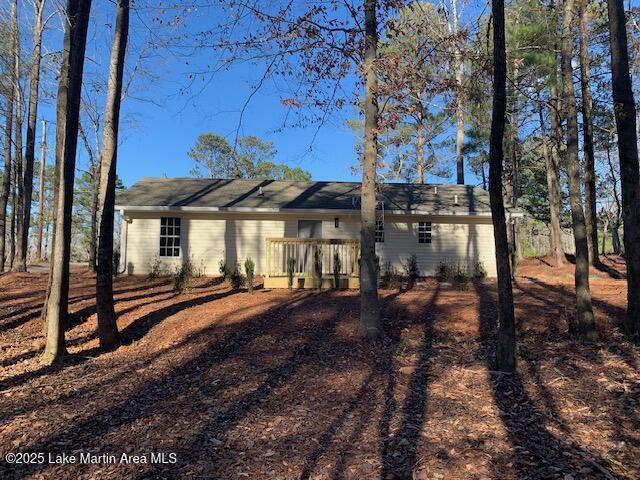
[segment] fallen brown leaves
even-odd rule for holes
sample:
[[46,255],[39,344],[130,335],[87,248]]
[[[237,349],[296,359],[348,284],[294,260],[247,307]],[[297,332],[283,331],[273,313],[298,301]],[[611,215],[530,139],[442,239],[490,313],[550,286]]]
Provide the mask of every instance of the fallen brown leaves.
[[211,279],[200,279],[190,293],[175,297],[167,281],[125,277],[116,280],[120,329],[129,343],[112,353],[97,352],[91,276],[85,272],[73,273],[71,307],[74,320],[67,337],[72,358],[61,368],[41,368],[36,361],[42,344],[38,314],[46,282],[44,274],[12,274],[0,276],[0,458],[9,452],[124,453],[176,452],[176,464],[0,465],[0,478],[288,478],[543,479],[640,478],[640,350],[619,335],[613,323],[623,311],[625,282],[600,272],[591,284],[603,339],[597,343],[579,343],[565,333],[572,309],[570,265],[559,271],[533,260],[523,265],[515,289],[519,334],[519,369],[516,375],[504,375],[490,369],[495,314],[495,288],[491,282],[478,283],[463,293],[430,281],[409,292],[383,292],[387,339],[377,344],[362,343],[356,336],[358,301],[357,292],[299,292],[277,291],[235,292]]

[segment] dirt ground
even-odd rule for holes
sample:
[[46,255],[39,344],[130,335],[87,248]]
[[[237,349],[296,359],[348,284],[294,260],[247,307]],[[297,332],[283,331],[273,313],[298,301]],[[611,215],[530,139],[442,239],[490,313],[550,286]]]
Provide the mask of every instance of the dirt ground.
[[[489,280],[473,284],[464,292],[430,280],[407,292],[382,291],[386,339],[373,345],[356,338],[359,307],[357,292],[264,290],[235,292],[215,279],[198,279],[190,293],[174,296],[169,280],[123,277],[116,279],[118,323],[127,344],[110,353],[98,353],[92,275],[81,271],[73,272],[70,306],[73,321],[66,335],[71,356],[63,367],[43,368],[37,362],[43,343],[38,315],[46,285],[45,273],[0,275],[0,460],[10,452],[45,453],[44,461],[23,456],[21,465],[0,462],[0,478],[76,479],[81,478],[147,479],[152,478],[350,479],[391,478],[440,479],[640,479],[640,349],[620,336],[617,326],[624,313],[626,294],[622,260],[612,257],[604,270],[592,272],[591,284],[601,340],[594,343],[579,343],[566,333],[573,314],[572,266],[552,269],[544,259],[523,261],[514,286],[518,321],[519,363],[517,375],[503,375],[491,369],[496,310],[494,283]],[[55,454],[75,455],[76,463],[55,464]],[[101,459],[81,459],[80,454],[104,455]],[[166,464],[150,455],[164,452]]]

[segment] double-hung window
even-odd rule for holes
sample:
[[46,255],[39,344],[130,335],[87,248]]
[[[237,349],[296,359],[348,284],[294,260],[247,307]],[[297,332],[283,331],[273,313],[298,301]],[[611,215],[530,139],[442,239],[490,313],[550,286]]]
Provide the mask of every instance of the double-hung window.
[[161,217],[159,253],[159,257],[176,257],[180,256],[180,248],[181,218],[177,217]]
[[425,244],[430,244],[432,240],[432,222],[418,222],[418,243]]
[[375,233],[375,242],[378,243],[384,243],[384,224],[383,220],[379,219],[381,220],[376,220]]

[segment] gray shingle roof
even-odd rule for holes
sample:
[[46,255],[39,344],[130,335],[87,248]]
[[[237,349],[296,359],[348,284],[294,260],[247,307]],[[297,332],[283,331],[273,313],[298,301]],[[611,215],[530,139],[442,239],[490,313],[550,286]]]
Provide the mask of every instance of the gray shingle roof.
[[[360,210],[360,183],[348,182],[305,182],[258,180],[181,178],[166,179],[162,178],[144,178],[128,189],[118,194],[116,202],[119,208],[140,207],[170,209],[198,209],[271,211],[296,209],[307,210]],[[388,183],[380,185],[378,199],[382,202],[379,207],[386,211],[417,212],[432,214],[485,215],[490,214],[489,193],[477,187],[462,185],[433,185]]]

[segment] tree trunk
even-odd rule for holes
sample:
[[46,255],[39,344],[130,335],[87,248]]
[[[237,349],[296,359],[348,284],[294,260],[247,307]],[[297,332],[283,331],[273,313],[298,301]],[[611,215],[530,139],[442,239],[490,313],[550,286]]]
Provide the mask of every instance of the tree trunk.
[[567,123],[566,167],[568,179],[571,210],[576,253],[575,258],[576,317],[574,328],[576,333],[582,337],[587,338],[595,337],[595,323],[589,286],[589,262],[586,227],[582,203],[580,171],[580,166],[578,156],[578,129],[576,99],[573,83],[573,70],[572,66],[573,50],[572,34],[573,12],[573,0],[564,0],[564,8],[561,53],[561,67],[563,83],[563,100]]
[[[513,130],[514,124],[512,120],[508,129],[506,129],[508,139],[507,143],[508,147],[507,159],[504,163],[502,174],[503,205],[514,206],[516,193],[515,192],[516,187],[515,183],[517,166],[516,163],[516,155],[514,151],[515,145]],[[511,274],[514,275],[517,267],[516,245],[517,243],[515,223],[512,218],[508,220],[507,227],[507,241],[511,266]]]
[[606,255],[606,239],[607,231],[609,224],[608,218],[605,217],[603,224],[602,239],[602,246],[601,251],[602,255]]
[[90,270],[94,272],[97,271],[98,232],[98,225],[99,219],[98,215],[99,205],[99,176],[100,166],[97,164],[92,166],[91,181],[92,193],[91,191],[90,218],[90,226],[89,265]]
[[418,124],[416,148],[416,161],[418,181],[420,184],[424,184],[424,121],[422,115],[418,115]]
[[503,147],[506,107],[506,62],[504,0],[492,0],[493,32],[493,103],[491,125],[489,163],[489,189],[494,235],[498,281],[499,318],[496,357],[496,368],[505,371],[514,371],[516,366],[515,349],[515,315],[514,311],[509,252],[502,185]]
[[16,216],[17,206],[16,207],[17,192],[16,194],[17,184],[16,180],[18,171],[15,157],[13,160],[13,182],[11,192],[11,217],[10,221],[9,244],[9,248],[8,269],[13,271],[16,251],[15,247],[16,245]]
[[377,136],[378,132],[378,108],[377,93],[378,85],[376,67],[378,37],[376,11],[376,0],[364,0],[365,16],[365,51],[364,68],[366,77],[365,84],[365,96],[364,107],[365,119],[363,173],[363,179],[361,189],[361,254],[360,287],[361,310],[360,317],[360,334],[367,338],[376,338],[382,334],[382,329],[378,299],[375,242],[376,209],[377,205],[376,196],[376,172],[378,152]]
[[15,108],[14,119],[15,123],[13,131],[14,137],[14,168],[15,170],[14,183],[16,187],[16,193],[14,199],[14,210],[12,220],[15,226],[15,237],[13,241],[14,254],[12,256],[11,269],[14,271],[26,272],[26,263],[25,236],[28,236],[28,232],[24,232],[23,216],[25,208],[23,201],[23,195],[25,188],[23,172],[24,163],[22,135],[23,119],[22,115],[23,99],[23,93],[19,82],[20,72],[20,40],[18,22],[18,13],[17,0],[13,0],[15,8],[12,8],[12,31],[16,39],[12,53],[14,60],[14,96]]
[[618,152],[620,168],[625,255],[627,268],[627,309],[625,321],[625,328],[629,334],[640,338],[640,179],[637,140],[635,104],[629,70],[629,61],[624,7],[622,0],[608,0],[609,23],[611,52],[612,86],[618,141]]
[[28,121],[26,139],[23,198],[22,202],[23,206],[22,228],[20,268],[26,272],[29,233],[31,218],[31,207],[33,191],[33,174],[35,155],[35,142],[39,88],[39,83],[43,26],[42,25],[42,18],[45,0],[37,0],[34,5],[35,11],[33,37],[34,45],[31,64],[28,111]]
[[[507,204],[514,209],[518,208],[519,202],[519,172],[518,142],[519,120],[518,116],[520,112],[518,101],[518,93],[516,89],[517,82],[519,81],[519,65],[514,61],[513,70],[513,85],[511,89],[511,94],[507,96],[512,98],[511,112],[507,113],[509,120],[510,128],[508,129],[509,145],[509,163],[508,175],[505,180],[508,187],[505,191],[509,193]],[[507,236],[511,250],[512,277],[515,278],[519,260],[521,256],[519,244],[519,223],[517,218],[510,218],[508,225],[509,230]]]
[[564,263],[564,252],[561,239],[562,231],[561,231],[559,211],[560,211],[560,198],[559,175],[557,166],[550,151],[542,109],[542,102],[537,102],[539,120],[543,145],[543,153],[545,161],[547,185],[550,211],[550,240],[551,254],[554,256],[557,268]]
[[6,131],[4,150],[4,164],[2,188],[0,196],[0,272],[4,271],[5,259],[5,250],[6,246],[5,241],[7,233],[6,229],[7,221],[7,206],[9,199],[11,188],[12,167],[11,156],[11,144],[13,109],[12,103],[9,99],[11,95],[7,95],[5,110],[6,119],[5,124],[5,133]]
[[[11,193],[12,163],[13,113],[14,109],[13,100],[14,91],[13,86],[14,79],[13,62],[8,62],[8,66],[6,74],[8,81],[8,85],[5,92],[5,127],[4,131],[5,135],[4,144],[4,170],[2,186],[2,190],[0,196],[0,272],[3,272],[6,261],[6,246],[5,241],[7,234],[7,207]],[[12,51],[14,47],[13,44],[16,40],[12,33],[10,41]],[[15,8],[15,3],[13,3],[11,8]]]
[[44,194],[45,182],[46,160],[46,123],[43,119],[42,124],[41,158],[40,161],[39,184],[38,207],[38,226],[36,250],[36,257],[38,261],[43,261],[42,246],[43,235],[44,213]]
[[22,116],[21,112],[22,104],[20,90],[18,87],[16,97],[16,108],[14,118],[15,123],[14,134],[14,182],[13,205],[14,210],[12,214],[14,237],[12,241],[12,254],[11,267],[12,271],[22,272],[26,271],[26,252],[23,251],[23,238],[24,236],[22,219],[24,210],[23,199],[24,186],[22,144]]
[[582,107],[583,129],[584,161],[585,209],[585,217],[587,232],[587,240],[589,252],[589,261],[596,267],[600,266],[598,251],[597,211],[596,200],[596,184],[595,161],[593,138],[593,121],[592,117],[593,105],[592,94],[590,85],[589,58],[589,46],[587,10],[588,0],[579,0],[579,16],[580,48],[579,53],[581,77]]
[[611,147],[610,143],[607,143],[606,148],[608,165],[613,184],[612,192],[616,206],[616,213],[610,221],[610,226],[612,238],[612,252],[617,255],[621,255],[621,243],[619,237],[619,229],[622,210],[622,205],[618,193],[618,188],[617,175],[611,157]]
[[[57,151],[57,146],[56,148],[56,160],[54,164],[53,198],[52,209],[52,219],[51,223],[52,229],[51,235],[46,237],[47,243],[51,245],[50,251],[49,264],[54,265],[56,261],[54,246],[56,242],[56,228],[55,230],[56,215],[55,211],[57,207],[59,199],[59,187],[61,176],[61,162],[58,162]],[[40,316],[41,322],[42,322],[44,335],[47,335],[48,326],[47,325],[47,301],[45,301],[42,308]],[[45,298],[48,299],[51,291],[53,278],[50,273],[47,286],[47,292]],[[49,250],[49,246],[45,244],[45,252]],[[56,141],[58,133],[56,129]],[[48,230],[49,225],[47,225]]]
[[551,157],[553,170],[546,174],[551,176],[550,180],[552,186],[549,191],[549,201],[552,221],[551,228],[556,231],[557,243],[552,246],[557,268],[562,266],[566,259],[564,249],[562,245],[562,231],[560,221],[560,213],[562,204],[562,200],[560,182],[560,166],[562,162],[560,151],[563,136],[560,111],[561,107],[561,103],[559,99],[556,85],[552,83],[550,90],[550,113],[551,135]]
[[46,302],[47,341],[42,360],[43,364],[51,364],[61,360],[66,352],[64,330],[67,323],[69,283],[69,268],[74,178],[77,143],[79,112],[87,31],[91,0],[67,0],[63,55],[57,99],[56,148],[56,163],[59,167],[57,203],[55,207],[55,231],[53,249],[53,258],[50,274],[50,289]]
[[457,184],[465,184],[464,171],[463,147],[464,141],[464,122],[463,105],[464,101],[463,96],[462,76],[463,70],[462,56],[460,51],[458,35],[459,31],[458,19],[459,15],[457,9],[457,0],[452,0],[453,33],[455,37],[454,66],[455,70],[456,94],[456,172]]
[[107,97],[99,178],[100,182],[99,194],[100,220],[97,275],[96,279],[98,327],[98,334],[101,348],[106,349],[113,348],[120,344],[120,337],[117,326],[113,295],[113,240],[117,153],[117,146],[122,85],[129,24],[129,0],[117,0],[116,24],[112,49]]
[[97,259],[98,227],[99,189],[99,171],[100,167],[94,155],[94,152],[90,145],[84,129],[79,122],[78,129],[79,135],[85,145],[85,149],[89,158],[89,172],[91,184],[90,218],[89,258],[88,264],[89,270],[96,273]]
[[620,256],[622,252],[621,247],[621,243],[619,234],[619,230],[620,224],[616,221],[612,221],[610,227],[612,238],[612,249],[613,253]]
[[[517,118],[513,120],[510,134],[511,148],[512,180],[512,188],[511,207],[516,210],[519,205],[519,167],[518,148],[517,125]],[[512,231],[512,241],[513,239],[511,260],[512,264],[512,275],[515,279],[518,263],[521,258],[521,251],[519,243],[519,222],[517,218],[511,218],[509,223]]]

